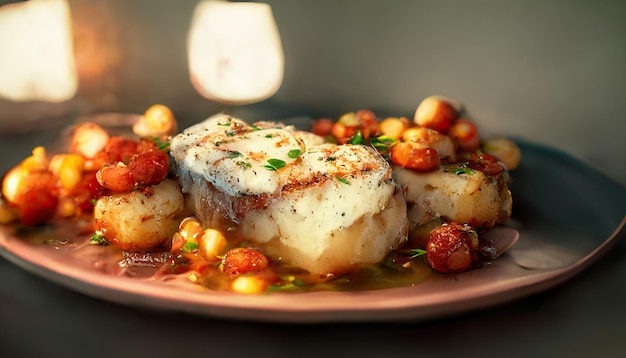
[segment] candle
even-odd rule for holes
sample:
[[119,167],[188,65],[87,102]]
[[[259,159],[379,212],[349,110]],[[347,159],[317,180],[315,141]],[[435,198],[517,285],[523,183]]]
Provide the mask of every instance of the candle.
[[283,80],[284,64],[284,56],[278,28],[269,5],[260,3],[233,3],[225,1],[206,0],[199,3],[194,12],[188,36],[188,61],[191,81],[195,89],[206,98],[220,103],[231,104],[245,104],[258,102],[268,98],[277,92]]
[[73,53],[70,9],[66,0],[32,0],[24,2],[8,4],[0,7],[0,97],[14,102],[43,101],[56,103],[71,99],[77,92],[77,77],[75,69]]

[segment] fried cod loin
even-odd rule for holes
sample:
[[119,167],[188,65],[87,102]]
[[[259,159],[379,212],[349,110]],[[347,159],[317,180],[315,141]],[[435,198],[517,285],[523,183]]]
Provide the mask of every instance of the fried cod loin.
[[454,170],[457,165],[443,165],[437,170],[430,172],[422,173],[406,169],[393,165],[393,176],[395,181],[404,188],[408,207],[408,216],[411,230],[434,219],[442,219],[459,223],[465,223],[479,229],[490,228],[497,224],[502,224],[510,218],[512,210],[512,195],[506,183],[505,172],[495,176],[487,175],[481,171],[468,169],[460,170]]
[[386,254],[404,244],[407,240],[408,226],[405,197],[392,177],[391,167],[373,148],[360,145],[338,145],[325,143],[321,137],[276,122],[259,122],[251,125],[225,114],[217,114],[187,129],[173,138],[170,146],[174,168],[190,208],[206,225],[228,232],[228,237],[253,243],[274,260],[299,267],[313,273],[324,275],[346,271],[358,263],[379,263]]

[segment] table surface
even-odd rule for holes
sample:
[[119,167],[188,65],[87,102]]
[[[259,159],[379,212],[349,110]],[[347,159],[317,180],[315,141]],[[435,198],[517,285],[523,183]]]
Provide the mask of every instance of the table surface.
[[[622,241],[598,261],[565,283],[542,293],[496,307],[427,322],[351,323],[302,325],[251,322],[208,318],[179,313],[134,308],[115,304],[75,292],[30,273],[0,257],[0,349],[3,357],[149,357],[240,356],[252,354],[309,357],[349,355],[365,357],[386,355],[458,357],[465,353],[487,357],[586,357],[593,355],[600,357],[626,357],[626,283],[626,243]],[[8,150],[19,143],[19,148],[32,148],[34,144],[41,143],[42,137],[34,136],[25,141],[3,137],[1,144],[0,171],[4,172],[27,154],[28,150]]]

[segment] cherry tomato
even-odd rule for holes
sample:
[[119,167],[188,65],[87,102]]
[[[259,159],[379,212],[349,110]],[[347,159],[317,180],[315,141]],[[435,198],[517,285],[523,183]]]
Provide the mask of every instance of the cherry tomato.
[[504,172],[505,168],[495,156],[489,154],[483,153],[464,153],[462,157],[468,161],[468,167],[482,172],[486,175],[491,176],[495,176],[500,174]]
[[96,175],[96,171],[84,173],[81,183],[77,187],[77,188],[71,195],[75,197],[76,202],[79,208],[83,211],[91,210],[93,207],[93,202],[99,199],[103,195],[107,194],[107,189],[102,186],[98,181]]
[[142,153],[153,150],[158,150],[158,147],[155,141],[150,139],[142,138],[139,142],[137,148],[136,153]]
[[436,271],[443,273],[456,273],[466,271],[479,261],[478,246],[478,237],[476,231],[470,226],[465,224],[451,223],[437,227],[431,231],[426,249],[426,257],[431,267]]
[[131,191],[134,189],[136,181],[129,167],[119,162],[117,165],[112,165],[106,166],[99,170],[96,174],[97,181],[101,186],[114,192],[122,193]]
[[363,137],[367,139],[379,133],[379,122],[377,117],[374,112],[370,110],[363,109],[357,111],[356,114],[359,120],[361,133]]
[[339,122],[333,124],[331,131],[332,136],[336,139],[338,144],[345,144],[349,142],[352,137],[356,134],[359,129],[358,126],[346,126]]
[[227,252],[223,260],[223,268],[224,272],[234,275],[242,274],[253,271],[259,271],[267,267],[269,263],[268,260],[264,254],[257,250],[246,248],[234,248]]
[[478,150],[480,146],[480,141],[477,127],[474,123],[464,118],[458,118],[451,126],[447,133],[463,151],[474,152]]
[[35,188],[24,193],[24,194],[19,207],[20,211],[20,221],[23,225],[30,226],[36,226],[44,223],[53,217],[59,200],[54,194],[45,188]]
[[317,135],[324,137],[328,136],[331,132],[333,126],[333,122],[331,119],[327,118],[323,118],[313,121],[311,129],[311,132]]
[[137,152],[138,142],[134,139],[118,136],[114,136],[109,139],[106,145],[104,150],[107,155],[109,161],[113,163],[120,162],[127,164],[133,155]]
[[154,185],[159,183],[167,177],[169,166],[169,158],[165,152],[158,150],[151,150],[139,154],[135,154],[129,162],[128,167],[136,181],[140,185]]

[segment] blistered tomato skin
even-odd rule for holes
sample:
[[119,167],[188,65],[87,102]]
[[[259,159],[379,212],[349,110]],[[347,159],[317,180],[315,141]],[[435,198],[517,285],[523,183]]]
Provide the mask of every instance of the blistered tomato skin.
[[496,157],[489,154],[483,153],[482,154],[476,153],[466,153],[462,156],[468,161],[468,167],[482,172],[486,175],[491,176],[495,176],[503,173],[505,169],[503,165]]
[[120,161],[127,164],[134,154],[137,152],[138,142],[132,139],[124,137],[119,136],[115,136],[110,138],[106,145],[104,150],[110,163],[120,162]]
[[333,122],[331,119],[327,118],[322,118],[318,120],[317,120],[312,123],[311,132],[315,134],[320,136],[325,137],[331,134],[331,131],[333,126]]
[[20,221],[23,225],[30,226],[35,226],[43,224],[54,216],[58,202],[58,198],[49,191],[43,188],[39,188],[28,191],[24,195],[22,204],[20,207]]
[[261,270],[268,266],[269,261],[261,252],[253,249],[245,248],[236,248],[228,251],[223,260],[223,271],[232,275],[237,275]]
[[360,123],[360,129],[364,138],[369,138],[375,135],[379,132],[379,124],[378,119],[374,112],[370,110],[362,109],[355,112],[358,118]]
[[128,168],[139,185],[154,185],[159,183],[167,177],[169,166],[169,158],[165,152],[158,150],[152,150],[134,155],[128,164]]
[[477,127],[474,123],[467,119],[463,118],[459,118],[453,122],[447,133],[463,151],[472,152],[479,150],[480,145],[480,140]]
[[443,273],[457,273],[469,270],[475,264],[479,261],[478,248],[478,238],[477,234],[469,225],[453,223],[449,223],[436,228],[431,231],[426,250],[426,257],[430,265],[435,271]]
[[349,142],[352,137],[356,134],[358,130],[358,126],[346,126],[339,122],[336,122],[331,129],[331,135],[336,139],[338,144],[345,144]]
[[101,186],[114,192],[122,193],[132,191],[135,187],[136,181],[129,167],[121,163],[118,164],[106,166],[99,170],[96,175],[97,181]]
[[75,197],[76,202],[81,210],[85,211],[93,209],[93,203],[103,195],[107,194],[107,189],[100,185],[96,177],[96,172],[90,172],[84,174],[81,184],[78,187],[71,195]]

